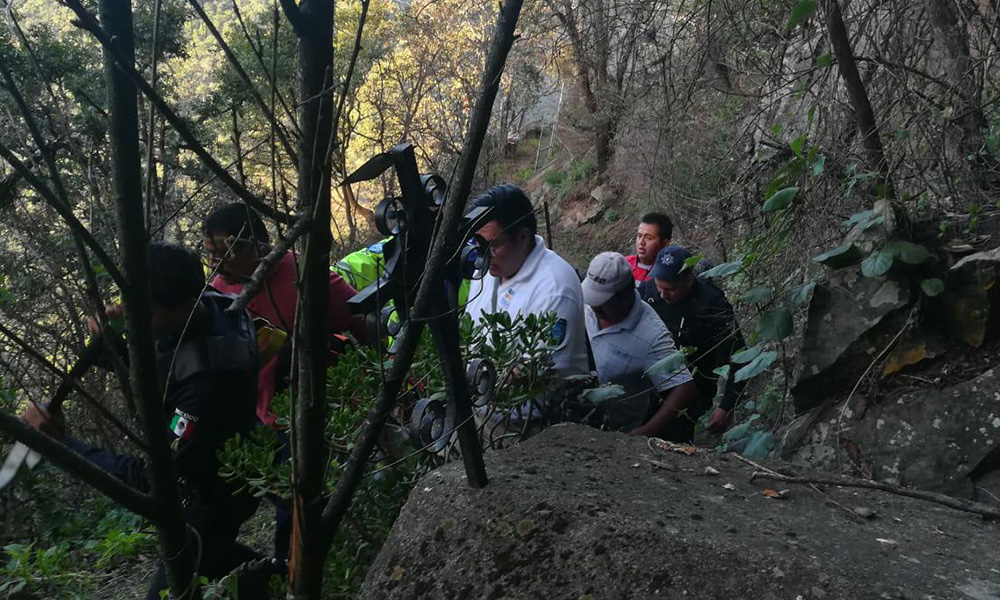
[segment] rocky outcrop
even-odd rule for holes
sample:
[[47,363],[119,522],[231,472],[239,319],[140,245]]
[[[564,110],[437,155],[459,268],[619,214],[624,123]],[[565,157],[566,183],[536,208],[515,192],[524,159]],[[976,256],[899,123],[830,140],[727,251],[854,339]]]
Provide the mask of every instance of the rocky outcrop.
[[809,306],[808,318],[803,336],[795,384],[792,390],[796,411],[800,413],[818,406],[831,397],[846,395],[870,362],[881,352],[906,321],[911,295],[908,285],[892,279],[882,278],[864,278],[859,273],[837,273],[827,283],[817,286]]
[[972,346],[978,347],[988,340],[995,338],[1000,328],[1000,286],[996,285],[1000,276],[1000,247],[995,249],[970,255],[962,259],[949,270],[946,290],[942,297],[941,302],[944,310],[942,316],[949,332],[958,340]]
[[[864,279],[847,273],[839,282],[818,288],[811,304],[800,358],[799,377],[793,392],[799,414],[830,401],[833,405],[802,416],[782,433],[779,455],[798,464],[867,476],[896,483],[965,496],[974,496],[973,480],[999,468],[1000,448],[1000,382],[994,370],[972,369],[966,381],[956,380],[938,385],[941,379],[913,378],[926,383],[918,391],[877,395],[870,385],[862,387],[854,397],[850,393],[865,377],[886,377],[933,359],[961,361],[962,350],[996,340],[1000,327],[1000,248],[966,256],[949,269],[941,295],[924,299],[919,313],[914,313],[902,284],[883,278]],[[983,350],[981,359],[996,367],[1000,361]],[[1000,495],[1000,486],[993,482],[986,490]]]
[[[816,414],[803,416],[785,432],[786,446],[782,456],[796,464],[855,475],[860,474],[892,483],[967,497],[975,495],[967,474],[1000,444],[1000,374],[993,368],[971,380],[939,390],[928,389],[903,395],[889,402],[867,405],[863,397],[845,408],[842,403],[824,410],[818,419]],[[801,443],[789,444],[801,428],[809,428]],[[865,410],[863,419],[857,420],[859,410]]]
[[[818,493],[807,487],[794,487],[776,499],[762,493],[765,489],[790,487],[750,480],[752,468],[734,458],[700,450],[693,455],[654,452],[645,439],[572,426],[554,427],[515,448],[486,455],[491,484],[479,490],[468,488],[461,464],[451,464],[429,474],[416,486],[364,584],[360,597],[367,600],[408,599],[684,599],[754,598],[759,599],[1000,598],[1000,563],[996,543],[1000,525],[933,504],[872,491],[830,488]],[[847,512],[858,507],[875,517],[865,520]]]

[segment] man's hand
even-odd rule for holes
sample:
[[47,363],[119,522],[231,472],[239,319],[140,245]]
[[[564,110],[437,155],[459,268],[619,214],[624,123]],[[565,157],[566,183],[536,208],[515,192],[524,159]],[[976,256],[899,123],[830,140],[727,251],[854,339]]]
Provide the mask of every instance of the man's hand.
[[732,412],[720,407],[716,407],[710,418],[707,426],[707,430],[713,433],[723,433],[728,427],[731,415]]
[[628,432],[628,435],[636,436],[651,437],[655,437],[657,432],[653,431],[649,428],[648,423],[638,427]]
[[[120,303],[106,306],[105,311],[106,317],[108,322],[120,318],[124,316],[124,307]],[[88,329],[93,336],[98,335],[101,331],[100,323],[96,316],[90,316],[87,321]]]
[[42,407],[32,404],[21,416],[24,421],[30,426],[36,429],[58,441],[62,441],[65,436],[65,421],[61,413],[52,414]]

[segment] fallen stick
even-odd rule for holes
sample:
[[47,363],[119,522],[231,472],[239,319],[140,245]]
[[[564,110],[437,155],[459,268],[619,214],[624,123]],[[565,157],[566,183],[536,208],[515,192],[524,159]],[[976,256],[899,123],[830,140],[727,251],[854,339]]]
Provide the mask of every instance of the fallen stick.
[[768,469],[761,471],[755,471],[751,476],[751,482],[756,478],[775,480],[788,483],[830,485],[845,487],[879,490],[893,494],[927,501],[943,505],[958,510],[978,514],[985,518],[1000,520],[1000,508],[996,508],[983,503],[965,500],[938,493],[911,489],[880,482],[833,476],[823,477],[803,477],[783,475]]

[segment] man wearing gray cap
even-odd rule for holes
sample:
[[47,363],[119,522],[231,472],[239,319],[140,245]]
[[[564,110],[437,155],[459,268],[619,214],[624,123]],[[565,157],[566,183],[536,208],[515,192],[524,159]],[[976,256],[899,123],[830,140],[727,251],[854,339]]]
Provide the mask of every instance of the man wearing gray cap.
[[586,328],[591,344],[599,381],[603,384],[616,382],[626,388],[626,399],[605,402],[610,421],[624,423],[634,417],[635,423],[629,429],[631,434],[658,437],[678,442],[690,441],[693,436],[695,421],[685,413],[695,398],[695,388],[690,372],[682,366],[672,373],[647,373],[653,365],[677,352],[673,339],[655,311],[641,300],[635,286],[631,268],[625,257],[615,252],[604,252],[592,259],[582,286]]

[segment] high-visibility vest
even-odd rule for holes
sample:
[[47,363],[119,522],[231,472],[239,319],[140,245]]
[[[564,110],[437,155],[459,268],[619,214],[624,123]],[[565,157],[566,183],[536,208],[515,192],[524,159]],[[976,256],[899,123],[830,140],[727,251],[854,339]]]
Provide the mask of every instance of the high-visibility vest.
[[[387,238],[369,246],[348,254],[330,268],[337,273],[359,292],[376,281],[382,274],[385,262],[383,251],[383,245],[390,238]],[[468,298],[471,282],[463,279],[459,289],[459,306],[464,306]]]

